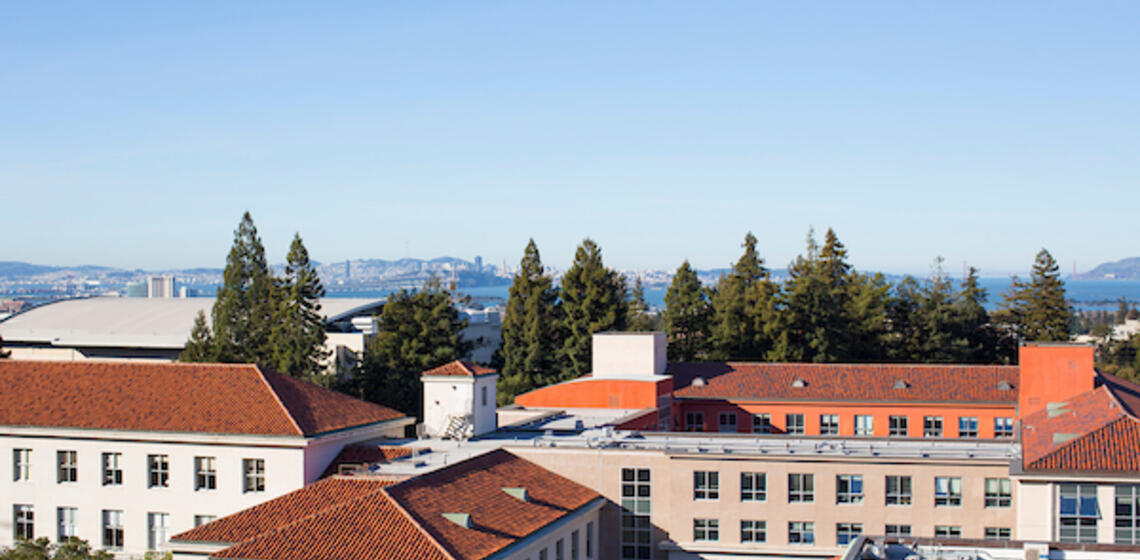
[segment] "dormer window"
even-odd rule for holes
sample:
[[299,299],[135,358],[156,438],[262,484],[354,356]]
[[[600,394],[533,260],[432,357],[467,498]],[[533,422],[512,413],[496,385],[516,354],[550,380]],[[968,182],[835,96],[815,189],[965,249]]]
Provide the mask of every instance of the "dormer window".
[[898,379],[893,385],[893,389],[906,389],[910,386],[908,382],[902,379]]
[[792,385],[793,388],[802,388],[807,386],[807,381],[802,378],[798,377],[793,380]]

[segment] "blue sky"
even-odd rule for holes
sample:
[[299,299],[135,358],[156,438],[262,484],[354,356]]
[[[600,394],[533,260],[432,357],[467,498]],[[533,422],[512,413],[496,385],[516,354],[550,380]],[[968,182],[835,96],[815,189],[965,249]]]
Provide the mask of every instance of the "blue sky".
[[1139,3],[1130,2],[906,2],[272,2],[23,2],[4,5],[0,34],[0,260],[154,268],[222,265],[241,212],[251,210],[274,262],[282,261],[293,232],[300,231],[316,260],[453,256],[516,264],[529,237],[535,238],[547,262],[566,267],[583,236],[598,240],[609,264],[622,268],[673,268],[686,258],[699,268],[723,267],[738,257],[743,233],[752,230],[769,265],[781,267],[802,250],[807,229],[834,227],[860,269],[924,273],[938,254],[956,271],[965,260],[991,275],[1025,271],[1040,247],[1049,248],[1067,271],[1140,254],[1136,235],[1140,202]]

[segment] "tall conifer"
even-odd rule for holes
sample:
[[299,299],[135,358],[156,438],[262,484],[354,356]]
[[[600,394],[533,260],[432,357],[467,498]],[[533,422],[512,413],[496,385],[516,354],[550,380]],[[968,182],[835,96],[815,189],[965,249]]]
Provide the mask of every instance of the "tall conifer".
[[1011,291],[1003,296],[1001,317],[1012,326],[1019,341],[1067,341],[1071,333],[1072,325],[1072,310],[1066,300],[1064,283],[1060,276],[1058,265],[1049,252],[1043,248],[1037,255],[1028,281],[1023,281],[1015,277],[1012,283]]
[[665,296],[666,307],[663,313],[663,325],[668,337],[668,359],[672,361],[691,361],[706,357],[708,352],[712,309],[707,295],[689,261],[685,260],[675,274]]
[[247,210],[234,234],[234,239],[223,275],[223,285],[217,289],[217,297],[213,309],[213,335],[216,347],[215,358],[223,362],[254,363],[267,366],[273,363],[269,337],[272,317],[276,306],[272,278],[268,268],[264,249],[251,216]]
[[278,280],[279,301],[274,315],[270,337],[273,361],[277,371],[296,377],[312,378],[320,373],[328,353],[325,349],[326,332],[325,327],[326,320],[321,314],[320,298],[326,294],[320,279],[298,232],[292,241],[286,261],[285,275]]
[[742,245],[744,252],[728,274],[721,277],[711,299],[712,311],[711,334],[713,355],[718,359],[751,360],[761,360],[771,346],[765,332],[765,325],[770,317],[771,301],[775,288],[770,279],[770,275],[756,249],[757,239],[750,231],[746,236]]
[[629,292],[626,308],[627,312],[626,325],[626,329],[630,331],[643,332],[651,331],[658,327],[654,316],[649,311],[649,307],[644,294],[644,287],[640,275],[637,276],[633,287]]
[[184,349],[179,356],[179,361],[188,362],[212,362],[217,361],[215,353],[217,349],[206,318],[204,311],[199,311],[196,315],[189,339]]
[[502,321],[502,343],[494,359],[500,370],[498,396],[500,404],[510,404],[515,396],[557,380],[558,357],[557,353],[561,346],[560,313],[557,290],[553,286],[553,279],[545,271],[535,242],[531,238],[526,247],[518,271],[514,276]]
[[561,380],[572,379],[589,372],[591,365],[591,338],[594,333],[606,331],[625,331],[626,309],[626,290],[624,279],[614,271],[606,267],[602,260],[601,250],[595,242],[587,237],[578,248],[572,265],[563,276],[561,292],[564,334],[560,355],[561,369],[560,376]]

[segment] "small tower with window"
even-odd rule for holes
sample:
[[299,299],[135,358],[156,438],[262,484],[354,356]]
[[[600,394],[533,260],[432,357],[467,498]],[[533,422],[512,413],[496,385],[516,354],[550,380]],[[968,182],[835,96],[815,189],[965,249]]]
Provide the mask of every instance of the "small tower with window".
[[421,378],[423,384],[424,436],[452,439],[465,439],[497,430],[496,399],[496,383],[498,376],[496,370],[465,361],[458,360],[422,373]]

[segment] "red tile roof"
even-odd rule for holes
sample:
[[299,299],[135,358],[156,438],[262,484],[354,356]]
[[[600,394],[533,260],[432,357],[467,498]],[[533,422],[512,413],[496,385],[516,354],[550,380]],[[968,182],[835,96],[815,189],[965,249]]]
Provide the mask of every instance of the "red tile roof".
[[1098,374],[1099,387],[1048,410],[1039,411],[1022,419],[1023,464],[1026,471],[1103,472],[1134,472],[1140,470],[1140,420],[1135,415],[1140,386],[1116,377]]
[[[994,403],[1014,405],[1017,401],[1018,368],[1014,366],[877,364],[742,363],[706,362],[670,364],[668,372],[674,376],[676,386],[681,388],[674,393],[675,398],[720,399],[736,401],[840,401],[885,402]],[[705,384],[693,383],[696,378],[703,378]],[[1003,381],[1011,388],[1003,390],[1001,386]]]
[[[413,479],[397,483],[369,477],[337,477],[326,479],[276,499],[172,537],[173,543],[216,543],[230,546],[210,555],[219,558],[299,560],[411,558],[433,560],[481,560],[601,497],[595,492],[503,450],[497,450]],[[463,528],[444,518],[442,513],[466,513],[471,515],[472,528]],[[502,488],[527,488],[528,500],[524,502],[504,492]]]
[[[434,472],[394,485],[386,490],[418,523],[456,558],[478,560],[490,555],[600,497],[596,492],[505,451],[499,449],[457,464],[453,467]],[[443,517],[442,513],[468,513],[471,517],[472,529],[465,529]],[[528,499],[524,502],[502,491],[506,487],[521,487],[527,489]]]
[[497,370],[462,360],[457,360],[423,372],[422,376],[454,376],[475,377],[493,374],[497,373]]
[[328,467],[322,477],[327,477],[338,473],[341,466],[360,467],[368,465],[385,463],[421,452],[421,449],[399,446],[369,445],[355,444],[345,446]]
[[0,360],[0,385],[20,389],[0,391],[0,425],[233,434],[306,436],[405,417],[402,413],[250,365],[98,362],[49,362]]

